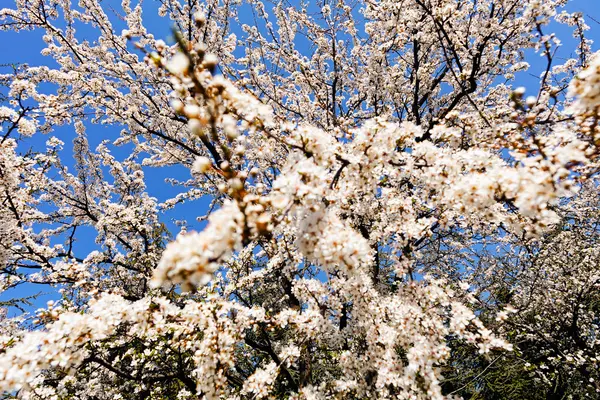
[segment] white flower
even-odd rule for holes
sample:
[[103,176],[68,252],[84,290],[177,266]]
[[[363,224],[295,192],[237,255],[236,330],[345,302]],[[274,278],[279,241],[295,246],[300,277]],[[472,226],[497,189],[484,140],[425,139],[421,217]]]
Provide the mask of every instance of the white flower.
[[190,64],[189,58],[185,54],[178,52],[167,62],[166,67],[172,74],[177,75],[181,75],[188,71]]
[[197,157],[193,165],[192,170],[195,172],[200,174],[208,172],[212,166],[212,163],[209,158],[205,157]]

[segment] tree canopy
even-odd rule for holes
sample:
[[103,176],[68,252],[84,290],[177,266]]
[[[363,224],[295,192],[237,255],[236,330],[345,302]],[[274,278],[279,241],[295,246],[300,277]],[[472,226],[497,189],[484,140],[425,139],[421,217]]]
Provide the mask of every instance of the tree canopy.
[[[0,12],[2,31],[43,31],[45,65],[6,65],[0,79],[0,292],[8,295],[0,314],[0,394],[9,399],[444,399],[574,399],[599,397],[600,330],[600,200],[597,188],[600,142],[600,57],[593,54],[584,15],[568,11],[568,0],[350,0],[276,3],[260,0],[161,0],[154,2],[83,0],[18,0]],[[52,289],[61,297],[34,312],[15,312],[32,300],[18,294],[28,284]],[[155,10],[173,29],[172,38],[154,36],[144,18]],[[550,31],[567,26],[576,45],[568,58],[556,56],[562,42]],[[170,224],[164,213],[185,206],[186,221]],[[92,138],[88,132],[96,125],[108,126],[111,135]],[[533,72],[527,60],[541,55],[545,68]],[[522,87],[526,71],[535,74],[535,89]]]

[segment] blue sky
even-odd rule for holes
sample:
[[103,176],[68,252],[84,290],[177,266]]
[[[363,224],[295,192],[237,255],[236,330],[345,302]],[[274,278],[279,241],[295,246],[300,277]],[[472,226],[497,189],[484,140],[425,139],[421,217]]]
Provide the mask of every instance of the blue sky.
[[[41,65],[53,65],[52,60],[39,54],[44,45],[42,39],[43,31],[39,31],[0,32],[0,64],[27,63],[32,66]],[[189,178],[189,170],[181,168],[165,168],[146,171],[149,193],[161,201],[180,192],[179,188],[164,184],[164,178],[174,177],[183,180]],[[587,37],[597,39],[598,45],[592,46],[596,50],[600,49],[600,0],[571,0],[566,9],[570,11],[580,11],[585,15],[591,28]],[[156,14],[157,1],[146,0],[144,14],[146,26],[157,38],[170,38],[170,23]],[[179,229],[173,223],[174,219],[186,219],[190,222],[206,208],[210,199],[204,199],[198,202],[179,207],[174,211],[165,214],[163,219],[171,228],[175,235]],[[554,31],[564,44],[558,54],[558,64],[561,57],[567,58],[574,54],[575,44],[569,28],[553,24],[552,28],[547,28],[548,32]],[[88,135],[92,149],[102,140],[109,138],[117,138],[121,127],[88,125]],[[74,137],[74,131],[71,126],[57,128],[53,134],[65,142],[66,153]],[[518,76],[515,86],[525,86],[534,92],[538,79],[527,73]],[[545,59],[533,53],[526,59],[531,65],[531,72],[537,74],[544,67]],[[11,292],[0,295],[0,300],[17,295],[33,294],[40,291],[40,287],[20,287],[17,293]],[[93,248],[93,237],[84,236],[79,239],[80,251],[84,252]],[[49,289],[46,295],[42,296],[35,302],[35,306],[41,306],[48,300],[57,298],[58,294]],[[32,143],[33,146],[42,145],[48,137],[39,135]],[[120,1],[110,0],[103,4],[114,4],[116,9],[120,9]],[[82,31],[86,35],[91,32]],[[117,25],[116,29],[124,28]]]

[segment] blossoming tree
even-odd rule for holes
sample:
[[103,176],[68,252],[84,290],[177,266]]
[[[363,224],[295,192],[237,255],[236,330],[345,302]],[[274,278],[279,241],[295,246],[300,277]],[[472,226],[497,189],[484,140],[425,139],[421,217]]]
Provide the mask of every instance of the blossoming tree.
[[[0,252],[1,290],[14,294],[16,286],[37,284],[54,287],[62,297],[30,318],[26,314],[0,319],[0,389],[8,397],[37,399],[358,398],[441,398],[492,392],[493,364],[530,372],[547,396],[597,395],[598,269],[593,226],[583,224],[586,213],[597,214],[597,203],[590,202],[597,174],[600,60],[592,55],[583,16],[561,10],[567,0],[431,0],[325,1],[321,4],[223,0],[161,0],[158,12],[175,26],[172,46],[153,36],[142,22],[142,4],[123,0],[120,12],[99,0],[16,0],[14,6],[0,11],[0,26],[7,30],[41,29],[50,66],[18,66],[1,78],[6,90],[0,113]],[[163,213],[206,196],[212,200],[208,212],[189,216],[204,222],[202,229],[168,233]],[[146,188],[154,169],[184,165],[192,177],[175,176],[164,184],[180,185],[181,194],[161,202]],[[571,58],[557,65],[558,38],[547,32],[551,21],[571,26],[578,45]],[[547,61],[534,94],[518,87],[518,72],[529,70],[524,54],[537,52]],[[91,149],[85,128],[102,123],[121,133]],[[65,158],[64,134],[52,136],[60,125],[74,126],[73,164]],[[27,142],[46,134],[45,148],[26,151]],[[82,239],[93,242],[85,252],[75,242]],[[20,305],[15,295],[6,306]]]

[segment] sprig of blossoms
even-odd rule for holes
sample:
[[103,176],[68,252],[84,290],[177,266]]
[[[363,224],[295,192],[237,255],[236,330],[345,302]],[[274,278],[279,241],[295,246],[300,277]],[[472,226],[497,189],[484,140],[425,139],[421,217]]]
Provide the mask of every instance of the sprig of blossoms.
[[234,202],[225,203],[222,208],[212,214],[205,229],[199,233],[194,232],[180,234],[175,241],[168,245],[154,273],[153,284],[159,286],[167,282],[180,283],[195,286],[202,286],[209,282],[213,274],[218,268],[221,262],[231,255],[234,251],[239,249],[242,242],[242,232],[244,224],[244,215]]

